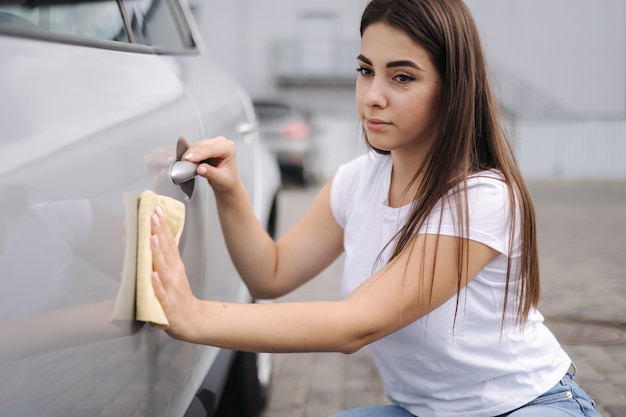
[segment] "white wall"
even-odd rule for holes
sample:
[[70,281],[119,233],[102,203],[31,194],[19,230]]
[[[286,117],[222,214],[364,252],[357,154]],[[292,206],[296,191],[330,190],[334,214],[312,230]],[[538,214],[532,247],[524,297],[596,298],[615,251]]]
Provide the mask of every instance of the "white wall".
[[547,98],[575,116],[590,117],[625,116],[626,112],[626,0],[466,0],[482,33],[490,64],[494,70],[503,71],[522,81]]
[[[466,0],[482,33],[487,55],[496,83],[495,87],[504,106],[517,114],[510,131],[524,174],[533,178],[577,178],[626,179],[624,146],[626,130],[596,126],[606,119],[626,120],[626,0]],[[324,29],[339,40],[358,41],[360,15],[368,0],[203,0],[192,0],[206,43],[215,56],[232,72],[253,96],[277,95],[305,105],[320,113],[343,116],[352,132],[355,119],[353,87],[278,88],[275,84],[272,71],[271,44],[278,39],[298,39],[316,37],[316,32],[306,25],[301,17],[306,12],[330,12],[336,16],[334,27]],[[556,128],[549,120],[564,117],[571,119],[566,124]],[[580,126],[579,121],[593,123],[593,130]],[[594,149],[593,158],[587,158],[589,149]],[[570,140],[574,128],[576,140]],[[543,129],[540,119],[548,122]]]
[[626,180],[626,120],[606,121],[559,121],[537,120],[525,122],[515,126],[513,132],[515,153],[522,171],[527,179],[607,180]]
[[299,39],[307,34],[301,15],[310,12],[331,12],[337,17],[333,35],[339,38],[359,41],[358,29],[360,14],[368,0],[318,0],[314,2],[301,0],[209,0],[203,1],[195,0],[199,23],[207,45],[226,67],[232,71],[248,91],[255,95],[264,95],[276,92],[272,76],[271,48],[272,42],[279,39]]

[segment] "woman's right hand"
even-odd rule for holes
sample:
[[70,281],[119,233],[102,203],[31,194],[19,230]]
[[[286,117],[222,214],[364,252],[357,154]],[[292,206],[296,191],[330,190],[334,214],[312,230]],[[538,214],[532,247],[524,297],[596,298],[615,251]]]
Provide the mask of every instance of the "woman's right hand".
[[234,142],[224,137],[214,137],[216,138],[205,139],[191,144],[183,156],[183,160],[198,163],[196,171],[197,174],[207,179],[216,193],[230,190],[240,183],[236,163],[236,146]]

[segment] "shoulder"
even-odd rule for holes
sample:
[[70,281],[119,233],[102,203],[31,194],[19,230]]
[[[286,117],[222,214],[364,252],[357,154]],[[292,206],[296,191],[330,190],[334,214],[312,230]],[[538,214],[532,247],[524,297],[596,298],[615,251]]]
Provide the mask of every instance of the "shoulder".
[[475,223],[477,221],[491,223],[507,223],[510,221],[511,207],[511,198],[508,185],[503,176],[499,171],[491,170],[486,170],[470,175],[465,182],[460,185],[456,194],[453,199],[463,201],[462,207],[466,207],[470,218]]
[[488,188],[493,187],[503,190],[507,190],[508,186],[502,173],[498,170],[484,170],[473,174],[467,177],[467,184],[473,187],[477,187],[479,186]]
[[483,204],[490,202],[493,203],[499,202],[503,205],[508,205],[509,197],[509,186],[505,180],[504,176],[499,171],[493,170],[486,170],[470,175],[465,183],[461,185],[460,189],[463,190],[466,186],[468,203],[475,202]]
[[488,245],[501,253],[509,255],[509,245],[512,236],[516,242],[519,237],[519,214],[517,210],[512,210],[514,206],[513,202],[515,197],[512,196],[511,190],[503,175],[498,171],[490,170],[481,172],[471,175],[467,180],[467,208],[469,216],[469,228],[470,238]]
[[[513,217],[511,210],[511,200],[509,190],[509,186],[500,172],[491,170],[483,171],[471,175],[449,194],[449,199],[445,203],[436,205],[428,219],[425,231],[437,230],[439,234],[467,237],[491,247],[501,253],[507,254],[512,230],[511,228]],[[465,223],[462,219],[467,219],[469,223]]]

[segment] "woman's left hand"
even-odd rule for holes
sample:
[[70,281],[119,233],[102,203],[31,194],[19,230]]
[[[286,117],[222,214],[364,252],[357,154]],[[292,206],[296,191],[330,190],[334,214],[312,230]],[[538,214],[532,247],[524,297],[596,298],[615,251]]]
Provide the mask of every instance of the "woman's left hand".
[[162,307],[171,326],[166,330],[170,336],[181,339],[189,339],[191,324],[195,318],[199,301],[192,293],[182,260],[177,246],[162,209],[158,206],[151,220],[152,231],[151,242],[153,269],[152,280],[155,295]]

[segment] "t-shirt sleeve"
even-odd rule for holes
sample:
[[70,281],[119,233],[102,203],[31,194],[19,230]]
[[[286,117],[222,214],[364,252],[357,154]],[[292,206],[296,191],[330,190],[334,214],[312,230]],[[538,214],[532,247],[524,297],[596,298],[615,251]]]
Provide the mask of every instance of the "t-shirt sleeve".
[[331,190],[331,210],[336,220],[341,227],[345,228],[350,213],[355,203],[355,195],[358,191],[360,182],[359,179],[363,177],[363,171],[367,162],[366,156],[362,156],[339,167],[333,179]]
[[[451,197],[442,212],[442,206],[441,201],[436,205],[420,233],[435,233],[451,236],[463,236],[486,245],[509,257],[509,245],[511,234],[511,226],[512,218],[510,209],[511,205],[507,184],[501,179],[492,174],[481,174],[469,178],[467,182],[467,207],[469,215],[469,234],[459,227],[458,215],[456,211],[456,203],[459,197],[464,198],[465,194],[462,189],[459,194]],[[518,234],[519,228],[516,224],[514,233]],[[451,211],[449,205],[454,206]],[[515,246],[513,251],[518,252]]]

